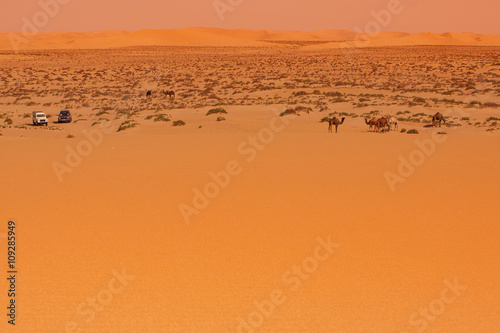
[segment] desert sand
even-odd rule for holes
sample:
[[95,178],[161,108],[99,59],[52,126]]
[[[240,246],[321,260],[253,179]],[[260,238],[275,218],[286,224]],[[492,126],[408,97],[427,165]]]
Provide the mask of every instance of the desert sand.
[[[498,198],[500,194],[499,47],[460,46],[404,46],[343,50],[304,43],[299,45],[261,42],[245,47],[209,41],[206,47],[135,47],[94,50],[38,50],[0,53],[0,138],[1,170],[0,233],[6,233],[9,218],[17,221],[19,276],[19,318],[15,329],[1,322],[2,332],[329,332],[496,332],[500,331]],[[397,116],[399,131],[371,133],[364,119]],[[38,109],[50,115],[48,126],[32,126],[30,114]],[[261,31],[246,31],[243,38],[233,31],[220,39],[266,39]],[[334,116],[346,118],[336,134],[328,133],[328,124],[320,120]],[[72,124],[55,123],[59,111],[65,107],[73,113]],[[141,33],[110,32],[101,35],[126,34],[125,41],[107,46],[124,46]],[[440,111],[448,120],[439,127],[431,127],[431,116]],[[87,48],[102,43],[84,37],[72,46]],[[412,41],[415,36],[392,36],[388,39]],[[175,90],[175,99],[165,96],[161,90]],[[6,252],[6,240],[0,235],[2,253]],[[206,114],[219,107],[221,113]],[[172,126],[181,119],[185,126]],[[1,304],[8,300],[2,291]]]

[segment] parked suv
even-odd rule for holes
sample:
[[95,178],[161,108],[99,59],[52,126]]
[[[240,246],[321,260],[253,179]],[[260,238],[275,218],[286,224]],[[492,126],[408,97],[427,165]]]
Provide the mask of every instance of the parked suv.
[[69,110],[63,109],[65,110],[61,110],[58,117],[58,122],[61,123],[69,123],[72,121],[72,117]]
[[40,111],[35,111],[32,113],[32,117],[33,125],[48,125],[48,121],[46,116],[44,112]]

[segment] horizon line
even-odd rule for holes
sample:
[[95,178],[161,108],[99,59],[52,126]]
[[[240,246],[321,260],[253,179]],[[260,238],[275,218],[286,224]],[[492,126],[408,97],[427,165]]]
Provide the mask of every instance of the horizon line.
[[[189,26],[191,27],[175,28],[165,28],[161,29],[155,28],[144,28],[136,30],[118,29],[94,30],[60,30],[54,31],[33,33],[34,35],[39,34],[75,33],[93,33],[115,31],[126,32],[155,31],[177,30],[198,29],[207,29],[230,30],[252,30],[263,31],[286,32],[298,32],[311,33],[321,31],[340,31],[357,32],[361,34],[366,34],[370,35],[382,33],[388,33],[393,32],[410,34],[411,35],[423,33],[442,34],[447,34],[451,33],[462,34],[491,35],[500,35],[499,33],[482,33],[470,31],[464,31],[460,32],[454,31],[444,31],[440,32],[434,31],[425,31],[413,32],[394,30],[390,30],[371,33],[349,29],[344,29],[340,28],[336,29],[325,29],[303,30],[279,29],[257,28],[227,28],[204,26]],[[22,34],[25,32],[19,31],[0,31],[0,34]]]

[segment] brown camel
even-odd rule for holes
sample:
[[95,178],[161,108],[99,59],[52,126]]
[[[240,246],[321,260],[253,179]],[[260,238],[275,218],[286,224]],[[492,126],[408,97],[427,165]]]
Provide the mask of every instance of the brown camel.
[[330,119],[329,124],[329,129],[328,127],[329,133],[332,133],[333,131],[333,126],[335,126],[335,133],[337,133],[338,126],[344,123],[345,117],[342,117],[341,121],[339,120],[334,116],[334,117]]
[[380,125],[379,120],[373,119],[372,118],[369,122],[365,117],[365,122],[368,126],[369,124],[369,129],[370,131],[373,127],[374,132],[376,128],[377,132],[378,131],[380,127]]
[[390,132],[390,125],[389,121],[385,118],[379,118],[378,120],[379,124],[379,128],[383,130],[386,126]]
[[444,118],[442,114],[439,112],[438,112],[433,116],[432,121],[433,126],[437,125],[436,124],[437,121],[439,125],[440,128],[441,126],[441,120],[444,123],[446,123]]

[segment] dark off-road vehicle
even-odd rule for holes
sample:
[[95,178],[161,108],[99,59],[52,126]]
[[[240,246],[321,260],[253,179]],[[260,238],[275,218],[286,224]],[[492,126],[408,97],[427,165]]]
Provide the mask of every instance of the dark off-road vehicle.
[[72,117],[69,110],[63,109],[65,110],[61,110],[58,117],[58,122],[61,123],[68,123],[72,122]]

